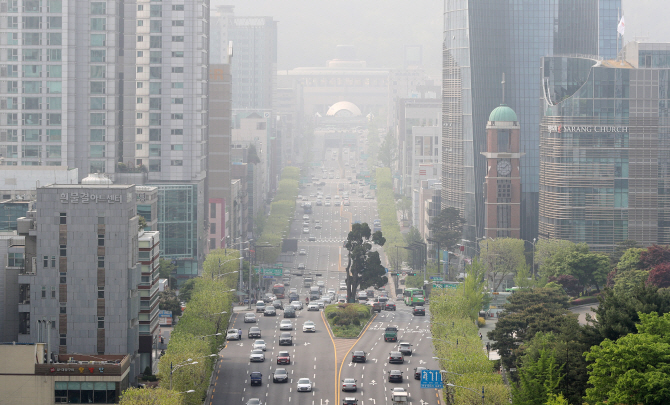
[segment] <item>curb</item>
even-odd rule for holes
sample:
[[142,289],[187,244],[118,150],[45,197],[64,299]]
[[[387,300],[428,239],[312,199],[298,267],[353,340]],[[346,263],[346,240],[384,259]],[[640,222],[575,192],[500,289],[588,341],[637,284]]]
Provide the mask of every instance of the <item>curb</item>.
[[336,337],[325,314],[325,310],[321,312],[324,312],[323,316],[327,327],[333,337],[333,339],[359,339],[370,323],[372,323],[378,314],[373,314],[373,315],[368,321],[365,325],[363,325],[360,333],[355,337]]

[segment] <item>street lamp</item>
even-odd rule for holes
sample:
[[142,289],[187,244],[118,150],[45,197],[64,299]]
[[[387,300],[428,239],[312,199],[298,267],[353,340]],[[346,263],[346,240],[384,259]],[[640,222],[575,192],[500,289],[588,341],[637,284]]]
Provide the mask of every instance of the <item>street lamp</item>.
[[[198,362],[197,361],[193,361],[194,359],[193,358],[189,358],[184,362],[173,366],[172,361],[170,364],[170,390],[172,390],[172,376],[174,372],[175,371],[180,368],[185,366],[198,364]],[[213,357],[218,357],[218,354],[210,354],[212,355],[198,357],[196,358],[195,359],[199,359]]]
[[459,373],[452,372],[445,370],[440,370],[441,373],[445,373],[454,374],[459,376],[463,376],[463,374],[459,374]]
[[457,338],[455,342],[454,341],[443,339],[431,337],[426,337],[429,339],[437,341],[446,342],[451,344],[455,344],[456,346],[460,343],[459,342]]
[[[476,394],[478,394],[478,392],[473,389],[466,387],[453,384],[449,383],[446,384],[446,386],[452,387],[456,387],[465,389],[473,392]],[[482,397],[482,405],[484,405],[484,399],[485,401],[484,392],[484,386],[482,386],[482,393],[481,391]]]
[[192,393],[196,391],[194,390],[186,390],[188,391],[180,392],[178,393],[181,394]]
[[203,338],[215,336],[220,336],[224,334],[222,333],[217,333],[213,334],[200,336],[195,337],[197,338]]

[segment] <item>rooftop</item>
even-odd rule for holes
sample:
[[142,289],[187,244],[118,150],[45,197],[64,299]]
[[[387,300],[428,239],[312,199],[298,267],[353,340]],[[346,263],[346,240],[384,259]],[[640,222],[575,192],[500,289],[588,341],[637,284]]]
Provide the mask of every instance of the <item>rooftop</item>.
[[517,116],[513,109],[508,106],[504,104],[502,104],[496,108],[490,113],[489,121],[515,122],[519,121],[518,120]]

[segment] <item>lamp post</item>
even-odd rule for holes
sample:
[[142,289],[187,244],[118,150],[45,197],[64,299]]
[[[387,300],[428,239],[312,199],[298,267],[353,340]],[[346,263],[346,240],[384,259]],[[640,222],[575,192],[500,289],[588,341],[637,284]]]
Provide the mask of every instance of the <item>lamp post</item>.
[[[256,250],[259,249],[277,247],[279,246],[269,245],[254,245],[254,265],[256,262]],[[248,309],[251,309],[251,275],[252,267],[253,267],[250,262],[249,281],[249,290],[248,288],[249,300]],[[258,283],[259,289],[261,282],[260,282],[262,275],[260,271],[259,270],[258,279]]]
[[[440,241],[429,238],[426,240],[429,242],[431,242],[437,245],[437,253],[436,257],[437,259],[437,263],[438,275],[441,271],[440,264],[440,251],[441,253],[440,246]],[[449,276],[445,274],[445,280]]]
[[213,357],[218,357],[218,354],[210,354],[212,355],[198,357],[194,359],[195,358],[189,358],[182,363],[173,366],[172,361],[170,364],[170,390],[172,390],[172,376],[174,372],[175,371],[180,368],[185,366],[198,364],[198,362],[193,360],[198,359]]

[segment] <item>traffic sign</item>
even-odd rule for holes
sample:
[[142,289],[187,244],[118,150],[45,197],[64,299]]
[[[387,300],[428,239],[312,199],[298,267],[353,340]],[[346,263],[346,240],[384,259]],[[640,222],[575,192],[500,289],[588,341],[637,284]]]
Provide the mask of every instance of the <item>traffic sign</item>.
[[433,288],[440,288],[453,289],[457,289],[460,284],[461,283],[455,282],[434,282],[433,284]]
[[421,370],[421,388],[425,388],[442,389],[443,387],[442,376],[440,370]]
[[442,281],[443,279],[443,277],[441,276],[430,276],[430,280],[437,281]]
[[[267,276],[274,277],[283,275],[283,269],[281,268],[262,268],[264,269],[260,269],[260,272],[262,275]],[[257,267],[256,270],[256,274],[259,274],[259,269]]]

